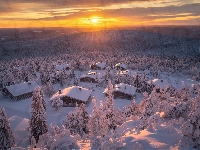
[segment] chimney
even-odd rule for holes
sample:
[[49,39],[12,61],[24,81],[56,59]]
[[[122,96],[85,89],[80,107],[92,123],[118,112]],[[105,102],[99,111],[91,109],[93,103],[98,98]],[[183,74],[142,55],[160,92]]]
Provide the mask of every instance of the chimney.
[[59,94],[62,94],[62,92],[60,88],[59,90]]

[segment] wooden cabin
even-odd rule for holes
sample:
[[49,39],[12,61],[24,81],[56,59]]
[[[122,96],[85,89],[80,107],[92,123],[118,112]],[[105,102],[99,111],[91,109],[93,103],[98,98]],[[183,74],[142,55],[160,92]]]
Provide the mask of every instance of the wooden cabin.
[[88,73],[81,76],[80,79],[81,82],[90,82],[94,83],[98,82],[98,81],[102,76],[102,74],[95,72],[88,72]]
[[[135,96],[136,92],[136,87],[122,83],[118,84],[116,84],[113,88],[113,92],[114,98],[119,98],[131,100],[134,98],[135,98],[136,94]],[[107,89],[105,89],[104,94],[108,95],[105,93],[107,93]]]
[[93,70],[105,70],[106,68],[106,63],[104,62],[99,62],[95,64],[92,64],[90,68]]
[[123,71],[120,71],[117,73],[119,76],[132,77],[136,76],[137,72],[138,71],[125,70],[121,70]]
[[118,63],[113,67],[117,70],[126,70],[127,68],[127,66],[123,63]]
[[28,81],[30,82],[26,82],[18,84],[7,86],[5,86],[2,90],[2,94],[6,97],[17,100],[21,100],[27,98],[32,97],[33,93],[35,89],[38,85],[35,81]]
[[51,101],[52,101],[57,98],[60,97],[63,102],[63,107],[75,107],[77,103],[79,105],[83,103],[86,104],[88,104],[91,99],[91,93],[93,92],[88,89],[78,86],[71,86],[73,87],[69,87],[62,90],[60,90],[55,94],[54,94],[50,100]]

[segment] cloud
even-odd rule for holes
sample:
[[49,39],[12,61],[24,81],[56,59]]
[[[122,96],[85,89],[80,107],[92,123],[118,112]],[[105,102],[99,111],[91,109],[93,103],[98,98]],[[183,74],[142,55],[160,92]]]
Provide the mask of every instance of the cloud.
[[[121,21],[125,20],[134,22],[135,21],[150,21],[162,19],[172,19],[174,23],[174,18],[177,18],[177,22],[181,18],[186,18],[185,21],[188,21],[192,19],[200,17],[200,3],[190,3],[190,0],[173,0],[169,1],[165,0],[150,0],[152,1],[146,0],[12,0],[8,1],[4,0],[5,1],[0,1],[0,14],[2,13],[17,12],[18,16],[10,15],[7,19],[4,15],[3,19],[0,15],[0,20],[4,20],[37,21],[52,21],[67,20],[81,18],[88,18],[92,16],[100,16],[104,18],[115,18]],[[130,5],[134,7],[124,7],[124,4],[132,4],[135,3],[141,3],[138,5]],[[21,16],[18,14],[25,14],[25,13],[29,14],[34,14],[34,18],[29,15],[26,17]],[[147,5],[144,6],[142,5],[145,1]],[[147,4],[151,2],[151,6]],[[112,5],[117,5],[113,8]],[[101,7],[105,5],[107,7]],[[192,0],[194,2],[197,0]],[[156,3],[153,5],[154,1]]]
[[[9,3],[9,5],[17,4],[21,4],[26,3],[26,4],[31,3],[31,4],[36,3],[34,4],[42,5],[47,7],[56,8],[61,8],[66,7],[64,8],[73,7],[102,7],[115,4],[121,4],[135,2],[143,2],[147,1],[148,2],[150,0],[12,0],[6,1],[8,0],[2,0],[1,2],[0,0],[0,5],[4,5],[5,3]],[[160,0],[152,0],[155,1],[162,1]]]
[[52,15],[49,17],[43,18],[39,18],[37,19],[44,20],[52,20],[56,19],[59,20],[66,19],[70,19],[74,18],[91,16],[92,15],[97,14],[101,16],[104,15],[109,18],[111,17],[118,18],[123,17],[136,18],[134,17],[154,19],[159,18],[171,18],[178,17],[195,16],[199,16],[200,14],[200,3],[196,3],[198,4],[189,4],[178,6],[157,7],[153,7],[145,8],[141,7],[137,8],[131,8],[109,9],[105,10],[99,9],[94,9],[91,13],[90,9],[74,9],[73,11],[65,12],[65,11],[60,13],[58,12],[53,12],[49,13]]

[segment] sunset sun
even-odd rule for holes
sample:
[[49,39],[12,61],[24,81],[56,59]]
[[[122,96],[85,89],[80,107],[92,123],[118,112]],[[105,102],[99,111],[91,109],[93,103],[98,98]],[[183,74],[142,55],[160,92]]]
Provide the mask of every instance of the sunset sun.
[[91,21],[93,23],[97,23],[98,21],[98,19],[96,18],[92,18]]

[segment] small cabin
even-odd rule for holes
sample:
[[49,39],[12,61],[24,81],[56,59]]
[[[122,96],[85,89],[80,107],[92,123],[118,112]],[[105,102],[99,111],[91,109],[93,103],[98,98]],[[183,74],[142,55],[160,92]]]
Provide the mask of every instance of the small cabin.
[[69,64],[59,64],[61,65],[56,65],[55,67],[57,71],[65,70],[69,70]]
[[[135,98],[136,94],[136,87],[122,83],[118,84],[116,84],[113,88],[113,92],[114,98],[119,98],[131,100],[134,98]],[[107,89],[105,89],[104,94],[108,95],[105,93],[107,93]]]
[[127,68],[127,66],[123,63],[118,63],[113,67],[117,70],[126,70]]
[[88,73],[81,76],[80,79],[81,82],[90,82],[94,83],[98,82],[98,81],[102,76],[102,74],[95,72],[88,72]]
[[104,62],[99,62],[95,64],[92,64],[90,68],[93,70],[105,70],[106,66],[106,63]]
[[12,85],[8,86],[5,86],[2,90],[2,94],[6,97],[17,100],[17,101],[20,100],[27,98],[32,97],[33,93],[35,89],[38,85],[35,81],[28,81],[30,82],[26,82]]
[[118,73],[116,74],[119,74],[121,76],[132,77],[136,75],[138,73],[135,71],[127,70],[123,70]]
[[50,100],[51,101],[52,101],[57,98],[60,97],[63,102],[63,107],[75,107],[77,103],[79,105],[83,103],[84,104],[88,104],[91,99],[91,93],[93,92],[88,89],[78,86],[71,86],[73,87],[69,87],[62,90],[60,90],[55,94],[54,94]]

